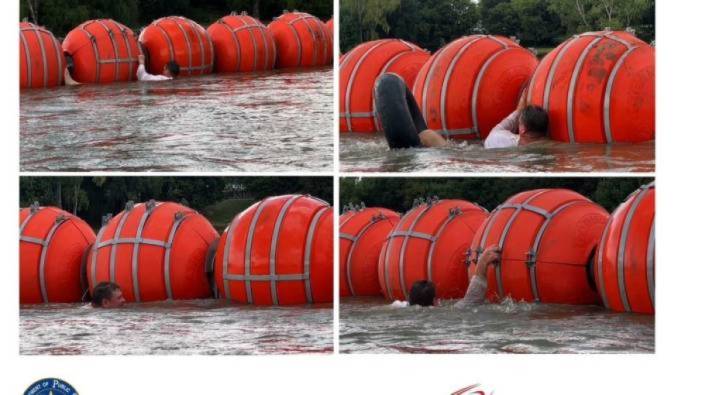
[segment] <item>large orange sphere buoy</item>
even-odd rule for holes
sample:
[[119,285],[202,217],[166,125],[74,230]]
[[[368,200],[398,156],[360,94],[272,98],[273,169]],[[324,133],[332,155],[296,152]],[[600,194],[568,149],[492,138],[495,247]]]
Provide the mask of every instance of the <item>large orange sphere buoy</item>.
[[438,131],[448,138],[459,139],[486,138],[492,128],[517,108],[520,95],[538,64],[538,60],[532,52],[519,46],[516,42],[501,36],[472,35],[457,39],[436,52],[419,73],[413,87],[413,93],[429,128]]
[[540,63],[529,85],[528,96],[529,103],[544,107],[549,113],[550,137],[562,142],[583,143],[639,142],[655,139],[655,59],[654,48],[629,33],[604,31],[579,34],[571,38],[549,53]]
[[333,301],[333,209],[325,202],[313,197],[300,195],[285,195],[267,198],[253,205],[235,217],[220,239],[216,253],[214,277],[219,296],[236,302],[258,305],[285,305],[311,303],[327,303]]
[[53,207],[40,207],[36,204],[29,208],[23,208],[20,212],[20,304],[55,303],[69,303],[80,302],[86,286],[82,272],[85,254],[90,245],[95,242],[95,233],[83,220],[63,210]]
[[378,266],[378,275],[382,291],[386,298],[391,299],[404,300],[408,299],[410,289],[415,281],[424,280],[432,281],[436,288],[436,297],[442,299],[450,299],[463,297],[467,289],[468,279],[465,267],[465,253],[469,246],[473,235],[488,215],[484,209],[472,203],[460,200],[432,200],[417,206],[404,215],[391,232],[381,249]]
[[171,16],[158,19],[145,28],[139,36],[139,41],[143,46],[148,56],[147,70],[153,74],[161,74],[164,67],[170,60],[179,63],[181,75],[201,75],[211,73],[214,67],[214,48],[211,38],[204,28],[192,20],[177,16]]
[[66,65],[65,59],[60,44],[51,32],[43,28],[27,22],[20,22],[20,88],[43,88],[59,86],[63,84],[63,75]]
[[400,76],[409,87],[413,85],[418,72],[430,57],[429,52],[423,50],[415,45],[399,39],[384,39],[362,43],[347,53],[340,59],[340,132],[349,132],[373,133],[382,130],[378,119],[376,115],[373,91],[377,77],[384,73],[394,73]]
[[278,53],[276,68],[307,67],[331,65],[333,57],[333,48],[329,45],[330,41],[327,29],[319,19],[309,14],[300,12],[287,12],[273,20],[268,27],[275,40]]
[[246,14],[233,14],[223,17],[208,27],[207,31],[213,41],[215,52],[215,71],[220,72],[245,72],[271,70],[275,66],[276,56],[276,45],[268,29],[258,20]]
[[655,188],[653,183],[640,188],[615,210],[606,227],[599,245],[595,261],[594,277],[603,303],[606,307],[616,311],[626,311],[653,314],[655,309],[655,248],[654,227],[655,205]]
[[329,38],[330,48],[334,49],[335,34],[334,29],[334,19],[332,16],[332,18],[328,20],[325,24],[326,27],[329,35]]
[[99,19],[86,21],[68,33],[62,44],[64,53],[72,58],[73,62],[72,79],[82,83],[106,83],[136,80],[136,74],[140,50],[136,36],[131,29],[110,19]]
[[400,215],[392,210],[381,208],[364,208],[349,211],[340,217],[339,242],[339,253],[340,293],[341,297],[350,296],[371,296],[382,295],[378,275],[378,261],[382,245],[390,232],[400,219]]
[[120,286],[127,301],[140,302],[167,300],[207,298],[212,294],[206,271],[206,260],[209,247],[217,237],[217,233],[208,220],[196,211],[176,203],[168,202],[151,201],[137,204],[129,202],[124,210],[113,218],[107,217],[106,222],[98,233],[97,240],[91,249],[87,261],[87,276],[91,291],[98,282],[107,281],[115,282]]
[[539,189],[516,194],[495,209],[474,236],[469,253],[469,275],[473,276],[478,257],[485,248],[495,245],[502,249],[501,263],[488,269],[488,299],[495,301],[507,297],[520,301],[568,304],[593,304],[599,302],[592,277],[591,264],[598,242],[609,216],[606,210],[578,193],[563,189]]

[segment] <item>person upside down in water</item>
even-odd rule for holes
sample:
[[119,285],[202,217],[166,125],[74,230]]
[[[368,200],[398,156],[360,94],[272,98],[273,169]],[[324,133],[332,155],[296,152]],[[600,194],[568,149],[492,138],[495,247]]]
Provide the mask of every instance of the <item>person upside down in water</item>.
[[[487,270],[489,265],[498,263],[501,257],[501,250],[496,246],[491,246],[484,251],[478,259],[476,271],[470,280],[468,288],[464,297],[453,306],[458,307],[464,307],[483,304],[487,290]],[[416,305],[426,307],[435,305],[435,287],[432,282],[425,280],[415,281],[410,292],[409,299],[407,303],[396,302],[392,304],[396,306],[403,305]]]
[[[417,104],[413,96],[401,78],[395,74],[387,73],[378,78],[375,89],[376,107],[390,148],[426,147],[431,148],[448,146],[448,141],[438,132],[428,128],[420,112]],[[547,112],[539,106],[527,105],[526,96],[525,89],[520,98],[518,108],[493,128],[484,142],[484,147],[488,149],[501,148],[511,148],[526,144],[546,137],[548,129],[549,120]]]

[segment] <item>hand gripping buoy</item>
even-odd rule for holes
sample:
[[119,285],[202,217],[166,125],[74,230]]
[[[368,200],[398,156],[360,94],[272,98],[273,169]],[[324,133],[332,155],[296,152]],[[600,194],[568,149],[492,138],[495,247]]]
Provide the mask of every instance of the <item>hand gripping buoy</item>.
[[488,269],[488,299],[495,302],[507,297],[517,301],[570,304],[595,304],[599,300],[592,277],[591,266],[596,247],[609,216],[606,210],[578,193],[563,189],[540,189],[520,193],[513,196],[494,210],[476,233],[468,252],[469,276],[473,276],[478,258],[485,248],[495,245],[501,249],[501,261]]
[[384,39],[362,43],[344,55],[340,60],[339,76],[340,98],[340,129],[341,133],[348,132],[373,133],[382,130],[380,122],[376,114],[376,105],[373,94],[376,78],[385,73],[393,73],[402,78],[407,86],[411,87],[419,70],[429,58],[430,54],[415,45],[399,39]]
[[66,62],[60,44],[51,32],[43,28],[27,22],[20,22],[20,41],[19,45],[20,51],[20,88],[45,88],[58,86],[63,84],[63,74],[66,66]]
[[238,302],[256,305],[286,305],[312,303],[327,303],[333,301],[333,211],[329,204],[314,197],[299,195],[285,195],[267,198],[253,205],[236,216],[220,238],[215,259],[215,281],[219,297]]
[[460,139],[486,138],[492,128],[508,115],[515,110],[521,93],[536,67],[539,60],[529,51],[519,46],[516,42],[501,36],[473,35],[456,39],[436,52],[419,73],[413,87],[413,92],[429,128],[443,134],[445,138]]
[[400,76],[392,73],[384,73],[376,81],[374,92],[376,112],[376,117],[379,121],[389,147],[393,149],[411,148],[422,146],[419,134],[428,128],[413,95]]
[[119,23],[109,19],[88,20],[68,33],[62,45],[64,53],[72,58],[73,64],[71,75],[74,80],[83,83],[110,83],[136,80],[136,73],[138,65],[138,57],[140,53],[137,38],[131,29]]
[[340,217],[339,242],[339,253],[340,293],[341,297],[352,296],[373,296],[382,295],[378,275],[378,262],[381,247],[387,236],[400,219],[400,215],[392,210],[381,208],[364,208],[360,210],[351,210]]
[[139,41],[143,46],[148,56],[147,70],[152,74],[160,74],[166,64],[170,61],[176,61],[180,67],[180,75],[200,75],[212,73],[214,66],[214,48],[211,38],[204,28],[192,20],[178,16],[171,16],[158,19],[153,22],[142,31],[139,37]]
[[53,207],[40,207],[37,203],[29,208],[23,208],[20,212],[20,304],[57,303],[79,303],[86,287],[83,274],[85,253],[89,247],[95,240],[95,233],[83,220],[63,210]]
[[309,67],[331,65],[333,58],[333,52],[328,31],[324,24],[317,18],[309,14],[300,12],[286,12],[273,20],[268,26],[276,44],[278,53],[276,68]]
[[433,281],[436,288],[436,297],[442,299],[450,299],[463,297],[467,289],[468,279],[465,267],[465,255],[474,234],[489,214],[481,207],[463,200],[444,200],[432,199],[426,202],[419,204],[403,216],[388,236],[381,249],[378,267],[378,275],[382,291],[386,298],[392,300],[407,300],[414,281],[425,280]]
[[276,56],[276,45],[268,29],[258,20],[245,14],[233,14],[223,17],[208,27],[207,31],[212,39],[215,51],[215,71],[220,72],[245,72],[271,70],[275,66]]
[[634,192],[629,198],[616,209],[606,227],[595,258],[595,279],[603,304],[611,310],[653,314],[655,310],[655,242],[654,227],[655,205],[655,188],[653,182]]
[[550,137],[559,141],[574,143],[640,142],[654,139],[655,131],[655,59],[654,48],[626,32],[603,31],[585,33],[574,36],[549,53],[540,63],[529,85],[528,102],[545,108],[549,114]]
[[142,302],[168,300],[208,298],[212,294],[206,271],[206,259],[209,246],[218,236],[216,231],[205,217],[191,209],[173,202],[157,202],[152,200],[145,203],[127,203],[125,210],[114,217],[107,216],[87,259],[87,275],[91,291],[98,282],[109,281],[117,283],[122,289],[125,299],[130,302]]

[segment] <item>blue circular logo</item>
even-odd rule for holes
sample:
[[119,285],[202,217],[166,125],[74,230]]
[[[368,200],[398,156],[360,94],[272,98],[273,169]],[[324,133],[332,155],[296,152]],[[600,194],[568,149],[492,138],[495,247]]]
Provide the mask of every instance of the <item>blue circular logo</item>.
[[47,378],[34,382],[24,393],[24,395],[78,395],[78,392],[69,384],[61,379],[53,378]]

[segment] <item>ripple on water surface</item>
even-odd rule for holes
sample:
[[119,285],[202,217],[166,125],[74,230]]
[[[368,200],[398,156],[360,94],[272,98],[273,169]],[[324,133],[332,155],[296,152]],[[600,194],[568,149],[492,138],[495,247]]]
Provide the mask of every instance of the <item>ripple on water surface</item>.
[[258,171],[332,170],[333,165],[333,72],[331,68],[243,74],[217,74],[158,83],[123,83],[22,91],[20,101],[20,159],[22,171]]
[[345,353],[651,353],[655,351],[654,338],[654,316],[612,313],[597,306],[544,305],[508,302],[495,305],[486,305],[462,309],[453,307],[453,302],[445,302],[442,306],[429,308],[413,307],[402,308],[392,307],[384,300],[376,298],[353,298],[342,300],[340,311],[340,352]]
[[263,307],[235,306],[218,300],[198,300],[200,301],[148,303],[110,310],[94,309],[86,305],[66,305],[24,306],[20,311],[20,353],[24,355],[83,355],[200,354],[223,355],[256,354],[327,353],[333,352],[333,316],[330,304],[316,307]]
[[382,136],[378,134],[369,136],[359,135],[344,135],[340,141],[340,154],[341,170],[348,172],[594,172],[655,172],[655,142],[635,144],[569,144],[552,141],[543,141],[512,149],[485,150],[479,141],[459,142],[452,141],[448,147],[439,149],[412,149],[390,150]]

